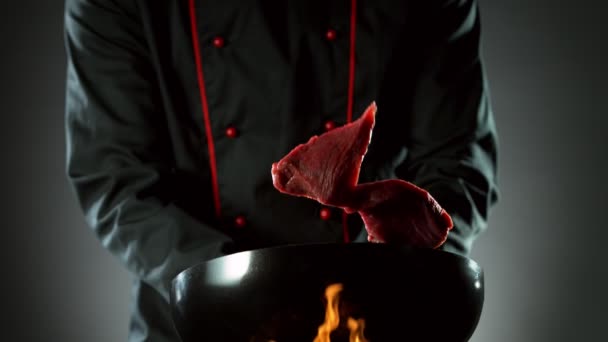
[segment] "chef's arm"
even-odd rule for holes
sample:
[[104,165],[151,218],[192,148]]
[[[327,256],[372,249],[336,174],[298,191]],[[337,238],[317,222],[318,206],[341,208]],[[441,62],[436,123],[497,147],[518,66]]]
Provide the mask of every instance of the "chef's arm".
[[417,16],[420,20],[417,24],[418,45],[421,53],[416,55],[420,62],[412,64],[417,70],[410,110],[411,120],[407,133],[408,155],[397,171],[398,176],[428,190],[440,204],[453,217],[454,227],[442,249],[466,255],[470,252],[472,243],[478,234],[486,229],[489,209],[497,201],[498,195],[496,180],[497,156],[497,135],[480,53],[480,22],[477,3],[473,0],[422,1],[425,14]]
[[[176,203],[177,194],[171,182],[173,160],[159,92],[140,24],[131,1],[68,0],[65,9],[65,41],[68,59],[66,97],[67,167],[68,178],[89,224],[105,247],[122,261],[130,271],[156,289],[167,300],[171,279],[182,270],[203,260],[222,255],[223,246],[231,240],[219,231],[191,216]],[[200,203],[201,208],[213,203]]]

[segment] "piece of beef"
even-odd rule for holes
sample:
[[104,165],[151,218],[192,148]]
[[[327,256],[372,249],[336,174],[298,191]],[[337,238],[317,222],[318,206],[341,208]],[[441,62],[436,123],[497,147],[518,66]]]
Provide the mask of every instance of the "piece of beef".
[[453,224],[449,215],[426,190],[406,181],[393,179],[361,184],[357,185],[361,165],[370,142],[375,121],[376,106],[373,102],[360,118],[351,123],[318,136],[314,136],[306,143],[298,146],[278,162],[273,164],[271,171],[275,188],[284,193],[313,199],[325,205],[339,207],[350,213],[357,211],[365,224],[370,241],[397,243],[420,247],[436,248],[444,243]]
[[271,171],[275,188],[284,193],[296,196],[308,197],[326,205],[349,208],[352,194],[357,183],[363,158],[367,151],[375,121],[376,106],[373,102],[360,118],[353,122],[334,129],[319,136],[314,136],[306,143],[296,147],[277,163],[273,163]]
[[409,182],[396,179],[361,184],[356,187],[354,196],[357,202],[356,206],[368,233],[368,240],[375,242],[386,242],[401,243],[413,246],[436,248],[444,243],[453,224],[450,216],[427,191]]

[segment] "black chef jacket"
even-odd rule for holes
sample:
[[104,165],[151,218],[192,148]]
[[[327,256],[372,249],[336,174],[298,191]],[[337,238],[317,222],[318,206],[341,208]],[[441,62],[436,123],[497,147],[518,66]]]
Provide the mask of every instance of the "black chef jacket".
[[271,164],[311,136],[353,120],[375,99],[378,109],[372,141],[361,172],[360,182],[399,177],[427,189],[454,218],[455,227],[443,249],[467,255],[476,236],[485,228],[489,209],[496,200],[496,133],[479,49],[480,21],[475,0],[195,0],[152,1],[134,0],[67,0],[65,10],[65,39],[68,59],[66,115],[68,176],[87,220],[105,248],[117,256],[135,276],[130,341],[179,341],[169,318],[168,295],[171,279],[179,272],[203,260],[241,250],[290,243],[339,242],[366,236],[359,218],[308,200],[281,194],[272,187]]

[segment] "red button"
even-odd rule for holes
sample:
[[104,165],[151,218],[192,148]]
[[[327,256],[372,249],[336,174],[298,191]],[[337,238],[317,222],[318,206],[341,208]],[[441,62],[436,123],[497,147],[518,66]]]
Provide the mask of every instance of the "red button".
[[242,228],[246,226],[247,224],[245,217],[241,215],[240,215],[236,217],[235,218],[234,223],[237,228]]
[[218,36],[213,39],[213,44],[216,48],[220,48],[224,47],[225,43],[224,39],[222,37]]
[[331,120],[328,120],[324,123],[324,127],[326,131],[334,130],[333,129],[337,126],[335,122]]
[[329,41],[333,41],[335,40],[337,36],[337,32],[336,31],[332,29],[328,29],[326,33],[326,39]]
[[231,138],[235,138],[238,136],[238,132],[236,128],[231,126],[230,126],[226,128],[225,133],[227,137]]
[[331,211],[329,208],[325,208],[325,207],[321,209],[319,215],[322,220],[329,220],[331,217]]

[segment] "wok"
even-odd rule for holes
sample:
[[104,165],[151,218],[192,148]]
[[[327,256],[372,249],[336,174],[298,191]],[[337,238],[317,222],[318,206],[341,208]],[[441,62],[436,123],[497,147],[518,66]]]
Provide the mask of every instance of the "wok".
[[[325,318],[325,288],[334,283],[344,284],[340,297],[340,316],[365,319],[364,335],[371,342],[424,341],[467,341],[477,325],[483,305],[484,290],[482,269],[472,260],[449,252],[385,244],[352,243],[348,244],[324,244],[294,245],[261,249],[236,253],[201,263],[182,272],[173,280],[171,295],[172,318],[183,342],[200,342],[204,341],[239,342],[312,342]],[[338,328],[331,336],[331,342],[348,341],[348,332]]]

